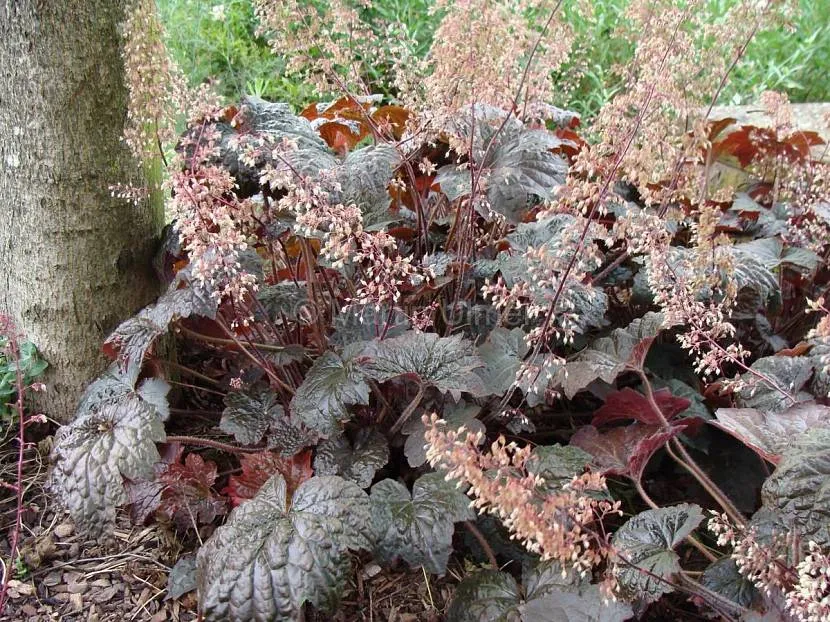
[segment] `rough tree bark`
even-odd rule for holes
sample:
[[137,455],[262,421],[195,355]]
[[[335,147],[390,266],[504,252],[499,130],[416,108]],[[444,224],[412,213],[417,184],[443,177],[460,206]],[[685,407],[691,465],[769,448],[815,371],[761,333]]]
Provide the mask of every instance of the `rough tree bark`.
[[83,386],[106,365],[100,349],[103,340],[117,323],[139,309],[158,293],[151,260],[164,217],[160,210],[110,197],[109,185],[135,181],[137,168],[120,139],[126,116],[126,95],[118,29],[124,10],[123,0],[0,0],[0,311],[13,317],[20,332],[37,345],[50,365],[39,409],[62,422],[70,419]]

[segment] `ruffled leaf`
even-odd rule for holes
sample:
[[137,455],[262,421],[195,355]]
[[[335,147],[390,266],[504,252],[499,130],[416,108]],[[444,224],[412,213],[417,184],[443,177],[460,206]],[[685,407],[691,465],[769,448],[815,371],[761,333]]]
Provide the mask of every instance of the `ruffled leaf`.
[[791,438],[774,473],[767,479],[762,488],[762,498],[765,507],[776,510],[784,524],[806,539],[812,539],[823,547],[830,545],[830,429],[821,428],[809,430],[795,438]]
[[583,473],[587,467],[592,464],[592,455],[576,446],[563,446],[558,444],[550,446],[538,446],[534,448],[527,463],[528,472],[543,478],[545,482],[542,490],[553,492],[560,490],[566,484],[571,482],[574,477]]
[[563,573],[561,566],[555,562],[540,562],[525,572],[523,578],[524,590],[520,590],[512,576],[505,572],[486,570],[469,575],[458,585],[447,615],[447,622],[621,622],[631,617],[633,613],[629,604],[618,602],[605,603],[598,586],[580,578],[571,571]]
[[116,359],[123,368],[132,363],[140,364],[157,338],[167,333],[170,324],[179,318],[187,318],[195,315],[214,319],[216,314],[217,302],[205,286],[190,279],[188,270],[182,270],[176,277],[169,287],[167,292],[160,297],[157,302],[146,307],[136,316],[125,321],[108,337],[104,345],[105,352],[116,353]]
[[278,402],[278,395],[274,392],[267,389],[261,389],[249,392],[236,392],[228,393],[224,400],[226,405],[220,421],[220,429],[228,434],[232,434],[238,442],[244,445],[253,445],[259,443],[269,430],[285,417],[284,409]]
[[748,385],[741,390],[738,396],[738,406],[746,408],[753,408],[766,412],[774,413],[782,411],[793,404],[793,400],[781,392],[779,388],[794,397],[796,401],[805,401],[811,399],[810,394],[800,391],[809,380],[813,372],[813,362],[807,357],[768,356],[759,359],[750,366],[754,373],[769,377],[778,388],[771,386],[766,382],[762,381],[754,374],[748,371],[740,377]]
[[171,569],[168,577],[165,600],[173,599],[174,600],[179,598],[185,594],[196,589],[197,585],[196,578],[196,556],[188,555],[179,559]]
[[490,333],[486,342],[478,348],[478,353],[484,363],[485,367],[476,371],[487,387],[496,395],[505,393],[516,381],[516,374],[521,368],[522,362],[528,351],[528,347],[525,341],[525,332],[520,328],[515,328],[511,330],[501,327],[496,327]]
[[641,368],[649,348],[655,337],[665,328],[663,314],[650,312],[644,316],[633,321],[625,328],[617,328],[608,336],[596,340],[566,365],[567,375],[561,374],[558,380],[565,395],[570,399],[596,379],[612,384],[618,375],[626,369],[636,369]]
[[342,186],[342,194],[341,201],[345,204],[353,203],[361,208],[365,224],[369,225],[380,220],[387,211],[391,200],[388,190],[388,186],[401,160],[399,153],[392,145],[382,144],[365,147],[348,153],[342,164],[338,169],[338,178]]
[[[142,397],[142,385],[134,389],[138,371],[132,365],[124,372],[115,363],[105,375],[90,385],[82,398],[75,420],[57,431],[53,453],[54,467],[51,479],[51,485],[78,525],[94,537],[108,531],[114,524],[116,507],[129,502],[123,479],[140,480],[153,476],[153,465],[161,459],[155,444],[166,440],[162,416],[155,404]],[[148,393],[157,399],[163,382],[155,379]]]
[[780,461],[781,455],[789,446],[793,438],[810,429],[830,428],[830,407],[811,402],[798,403],[779,413],[768,413],[752,408],[721,408],[716,411],[716,420],[711,421],[712,424],[735,437],[757,453],[764,459],[776,464]]
[[475,516],[469,507],[469,499],[451,482],[447,482],[441,473],[429,473],[422,476],[415,482],[412,494],[399,482],[387,479],[375,484],[371,491],[371,509],[373,529],[376,535],[376,553],[381,561],[387,563],[399,557],[414,567],[422,566],[432,573],[444,575],[451,548],[455,521],[474,520]]
[[347,347],[342,356],[329,350],[316,359],[291,401],[291,410],[304,424],[324,437],[336,435],[340,431],[342,422],[349,420],[348,405],[369,404],[369,387],[365,380],[364,372],[354,359],[355,350]]
[[730,557],[726,557],[715,562],[706,569],[700,579],[700,583],[708,589],[743,607],[750,608],[759,595],[758,591],[752,583],[740,573],[734,560]]
[[355,484],[334,476],[314,477],[303,483],[289,500],[285,481],[281,475],[274,475],[254,498],[234,509],[224,526],[218,528],[198,553],[198,589],[200,610],[206,621],[246,622],[250,620],[296,619],[306,601],[321,609],[331,611],[338,602],[349,568],[346,550],[369,549],[371,535],[368,529],[370,521],[368,500],[365,493]]
[[674,506],[644,511],[630,519],[613,535],[612,544],[616,551],[613,572],[617,577],[620,588],[620,596],[625,599],[644,598],[648,601],[655,601],[662,595],[672,591],[672,587],[665,580],[669,580],[680,570],[679,557],[674,551],[675,547],[698,526],[703,519],[703,513],[698,506],[691,504],[683,504]]
[[378,381],[382,382],[398,377],[409,377],[436,388],[443,393],[449,392],[457,402],[464,391],[476,396],[492,394],[474,370],[484,365],[475,353],[472,344],[459,335],[440,337],[435,333],[424,333],[409,331],[398,337],[369,343],[363,353],[369,360],[363,365],[367,375]]
[[353,442],[343,435],[323,441],[317,448],[314,463],[314,470],[317,475],[339,475],[345,479],[355,482],[362,488],[368,488],[371,484],[377,470],[385,466],[389,459],[389,449],[388,442],[384,436],[374,428],[364,428],[358,431]]

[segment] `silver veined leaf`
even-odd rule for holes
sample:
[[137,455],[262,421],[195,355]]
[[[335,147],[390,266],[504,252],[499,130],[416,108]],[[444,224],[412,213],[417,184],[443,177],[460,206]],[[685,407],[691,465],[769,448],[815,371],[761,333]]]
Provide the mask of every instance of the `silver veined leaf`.
[[369,387],[365,380],[364,372],[355,360],[357,349],[347,347],[341,355],[333,351],[327,351],[317,358],[293,397],[290,406],[292,414],[307,426],[324,437],[336,435],[340,431],[342,422],[349,420],[348,405],[369,404]]
[[806,539],[812,540],[824,547],[830,545],[830,429],[820,428],[809,430],[790,440],[774,473],[767,479],[762,488],[762,498],[765,508],[777,511],[782,523]]
[[679,558],[673,549],[703,521],[703,513],[698,506],[691,504],[682,504],[674,506],[644,511],[631,518],[617,530],[612,539],[615,554],[613,571],[620,587],[620,596],[625,599],[644,598],[648,601],[657,600],[661,595],[671,592],[673,588],[668,582],[680,569]]
[[398,556],[414,567],[423,566],[427,571],[443,575],[450,554],[455,521],[474,520],[475,516],[469,506],[469,498],[456,487],[455,483],[446,481],[442,473],[429,473],[420,477],[415,483],[411,494],[403,485],[396,481],[388,479],[382,480],[372,487],[370,499],[373,529],[376,536],[376,553],[381,561],[389,562]]
[[[757,360],[750,366],[751,372],[746,372],[740,377],[745,384],[736,397],[738,406],[744,408],[754,408],[769,413],[777,413],[793,405],[794,401],[780,390],[785,391],[798,402],[812,399],[811,395],[801,390],[813,374],[813,363],[809,357],[768,356]],[[776,385],[772,386],[767,382],[759,379],[756,373],[768,378]]]
[[605,602],[598,586],[580,578],[572,571],[562,572],[562,567],[556,562],[540,562],[523,573],[523,589],[518,586],[512,576],[505,572],[486,570],[469,575],[458,585],[447,614],[447,622],[622,622],[634,616],[630,604],[619,602]]
[[472,344],[458,335],[442,337],[435,333],[407,332],[398,337],[368,343],[363,353],[369,359],[362,365],[367,375],[380,382],[403,376],[413,377],[423,384],[433,386],[443,393],[450,393],[457,402],[463,391],[476,396],[483,396],[491,393],[474,370],[484,365],[481,359],[476,355]]
[[116,507],[130,502],[124,484],[124,478],[135,480],[153,476],[153,464],[161,460],[155,444],[166,439],[163,422],[166,410],[165,395],[170,386],[158,379],[148,380],[137,389],[133,388],[137,375],[136,366],[130,366],[125,373],[114,363],[108,372],[89,387],[82,398],[76,419],[57,431],[53,453],[54,466],[50,485],[79,526],[93,536],[102,535],[114,526]]
[[285,481],[280,474],[273,475],[255,497],[234,509],[225,525],[219,527],[199,551],[197,559],[198,598],[201,612],[207,622],[237,622],[296,619],[306,601],[321,609],[331,611],[337,604],[350,566],[346,551],[370,548],[369,509],[366,493],[355,484],[334,476],[314,477],[302,483],[289,500]]
[[316,475],[338,475],[357,484],[364,489],[370,486],[377,470],[383,468],[389,460],[389,447],[387,439],[373,427],[366,427],[358,431],[353,442],[348,439],[345,434],[324,441],[317,445],[314,462],[314,470]]
[[276,427],[279,421],[285,417],[285,413],[276,393],[268,389],[262,389],[253,391],[228,393],[224,399],[226,407],[223,412],[220,422],[220,429],[227,434],[232,434],[238,442],[244,445],[253,445],[259,443],[270,428]]

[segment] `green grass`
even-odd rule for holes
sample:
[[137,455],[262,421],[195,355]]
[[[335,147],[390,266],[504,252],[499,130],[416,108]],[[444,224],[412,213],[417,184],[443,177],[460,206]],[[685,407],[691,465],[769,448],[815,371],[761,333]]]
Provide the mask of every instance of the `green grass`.
[[[250,0],[157,0],[168,31],[169,44],[175,58],[194,84],[211,79],[218,81],[219,91],[232,101],[244,94],[254,94],[273,100],[286,101],[300,108],[316,97],[311,89],[283,76],[283,61],[271,55],[264,40],[255,36],[256,22]],[[762,33],[749,46],[746,57],[733,73],[719,103],[738,104],[754,101],[761,92],[768,89],[786,91],[794,102],[830,100],[830,0],[801,0],[801,14],[795,19],[794,30]],[[591,115],[620,88],[612,67],[626,63],[634,53],[632,44],[613,37],[613,31],[629,0],[594,0],[594,19],[585,20],[566,10],[566,16],[576,29],[577,43],[572,61],[561,77],[569,89],[563,91],[563,104],[584,114]],[[367,12],[369,16],[405,23],[418,42],[420,53],[426,53],[439,18],[428,14],[429,0],[377,0]],[[736,0],[709,0],[714,17]],[[211,9],[218,5],[224,6],[224,19],[217,19]],[[578,68],[579,79],[571,77]]]
[[[315,98],[313,90],[283,76],[284,62],[272,55],[265,40],[256,36],[257,21],[250,0],[157,0],[161,18],[167,30],[168,47],[192,85],[211,80],[217,82],[217,90],[231,102],[246,94],[255,95],[276,101],[287,101],[299,106]],[[222,19],[217,18],[211,10],[218,5],[224,7]]]

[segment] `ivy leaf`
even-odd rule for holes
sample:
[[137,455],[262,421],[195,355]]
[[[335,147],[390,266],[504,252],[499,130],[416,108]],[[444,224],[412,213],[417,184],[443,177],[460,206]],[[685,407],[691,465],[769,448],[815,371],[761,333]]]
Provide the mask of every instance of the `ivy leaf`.
[[748,242],[734,245],[732,250],[754,257],[770,270],[774,270],[784,263],[811,274],[817,269],[820,259],[815,253],[806,249],[795,247],[786,247],[779,237],[764,237]]
[[716,411],[717,420],[712,420],[711,424],[730,434],[742,442],[764,459],[774,464],[778,464],[782,453],[787,449],[793,438],[810,429],[830,428],[830,407],[817,404],[811,401],[798,403],[779,413],[767,413],[751,408],[721,408]]
[[314,462],[314,470],[317,475],[339,475],[365,489],[370,486],[377,470],[385,466],[389,459],[389,448],[387,439],[373,427],[359,429],[353,443],[344,435],[326,440],[318,445]]
[[[672,587],[656,577],[668,580],[680,570],[679,558],[673,549],[700,524],[704,517],[700,508],[692,503],[644,511],[630,519],[617,530],[612,539],[612,544],[616,551],[613,571],[618,579],[621,597],[625,599],[644,598],[649,601],[655,601],[662,595],[672,591]],[[649,571],[650,575],[639,570]]]
[[701,584],[708,589],[746,608],[750,608],[759,595],[758,591],[752,583],[740,573],[734,560],[730,557],[726,557],[713,562],[704,572],[700,579]]
[[455,522],[475,519],[475,515],[469,507],[469,498],[457,489],[455,483],[446,481],[440,472],[424,474],[414,484],[412,494],[399,482],[388,479],[383,480],[372,487],[370,499],[373,529],[376,535],[376,555],[386,564],[399,557],[414,567],[422,566],[431,573],[443,575],[450,554]]
[[187,555],[178,559],[176,563],[171,569],[168,577],[165,600],[174,600],[179,598],[185,594],[196,589],[196,557],[192,555]]
[[764,305],[771,296],[780,297],[780,289],[777,277],[772,273],[770,265],[766,262],[764,257],[756,255],[751,248],[741,244],[730,248],[735,259],[733,276],[739,290],[748,289],[756,292],[760,300],[760,306]]
[[511,129],[506,128],[496,139],[496,145],[484,162],[484,169],[489,172],[485,180],[488,201],[491,209],[507,217],[511,222],[518,223],[530,204],[550,199],[554,190],[563,183],[567,172],[567,163],[559,156],[550,152],[563,142],[553,134],[545,130]]
[[[129,502],[123,479],[136,480],[149,479],[153,474],[153,465],[161,459],[155,444],[165,442],[163,416],[153,403],[142,398],[142,388],[132,389],[137,373],[132,366],[124,375],[114,363],[109,372],[90,386],[85,393],[75,419],[56,433],[53,455],[54,467],[51,479],[51,485],[76,522],[92,536],[99,536],[113,527],[116,507]],[[151,393],[156,397],[162,381],[154,381]]]
[[229,478],[228,485],[222,492],[229,496],[233,505],[237,506],[243,502],[254,497],[262,487],[274,474],[279,473],[286,482],[287,493],[290,497],[300,484],[312,477],[313,473],[311,465],[311,450],[307,450],[291,457],[284,457],[272,452],[264,452],[241,454],[240,461],[242,471],[241,475],[233,475]]
[[[470,432],[474,434],[485,429],[483,424],[476,417],[480,410],[479,406],[462,401],[447,405],[442,415],[447,428],[456,430],[463,426]],[[426,461],[425,437],[426,427],[420,417],[414,417],[407,422],[401,432],[407,436],[404,447],[404,452],[410,465],[414,468],[422,466]]]
[[803,537],[813,540],[823,547],[830,545],[830,429],[821,428],[810,430],[790,440],[775,471],[762,486],[762,499],[765,506],[778,511],[784,523]]
[[225,525],[218,528],[198,553],[198,589],[200,610],[206,621],[246,622],[250,620],[295,619],[308,601],[319,609],[332,610],[338,602],[349,568],[346,550],[369,549],[371,540],[369,506],[365,492],[355,484],[334,476],[315,477],[303,482],[289,501],[285,479],[277,473],[266,483],[255,498],[234,509]]
[[290,404],[291,410],[304,424],[324,437],[336,435],[340,431],[341,423],[349,419],[348,406],[356,404],[368,405],[369,401],[369,387],[365,380],[364,372],[355,360],[356,348],[346,348],[342,356],[332,351],[327,351],[317,358],[307,373],[303,382],[297,390]]
[[303,449],[319,441],[319,437],[314,431],[310,430],[300,423],[296,422],[294,416],[286,416],[278,421],[269,428],[267,439],[267,449],[272,450],[276,449],[282,457],[292,457]]
[[637,423],[624,427],[617,427],[601,433],[594,426],[586,426],[579,429],[570,440],[571,445],[581,448],[592,456],[594,464],[605,474],[624,475],[638,481],[652,455],[668,441],[682,431],[683,427],[672,427],[666,431],[657,426],[649,426]]
[[[221,135],[218,158],[221,164],[236,179],[240,198],[250,197],[260,191],[260,170],[267,164],[276,165],[268,149],[264,149],[254,168],[242,163],[239,158],[240,150],[233,145],[239,134],[258,134],[268,137],[273,144],[278,144],[284,139],[288,139],[298,146],[284,155],[290,162],[293,168],[303,175],[316,176],[322,171],[334,168],[337,164],[334,155],[306,118],[295,116],[287,104],[268,102],[255,96],[247,96],[242,100],[238,113],[232,121],[233,125],[226,123],[217,123],[216,127]],[[191,138],[199,138],[190,130]]]
[[475,354],[472,344],[458,335],[442,337],[435,333],[424,333],[409,331],[398,337],[369,343],[364,351],[369,360],[363,365],[367,375],[380,382],[403,376],[413,378],[424,384],[433,386],[443,393],[449,392],[456,402],[464,391],[477,397],[492,394],[474,370],[484,364]]
[[[627,387],[621,390],[610,393],[606,398],[605,404],[594,412],[592,425],[597,426],[621,420],[633,420],[648,425],[661,425],[661,421],[656,413],[654,413],[648,399],[640,393]],[[659,389],[653,392],[654,399],[665,418],[669,421],[688,408],[691,402],[684,398],[674,396],[668,389]]]
[[[491,209],[504,215],[512,222],[518,223],[528,207],[552,197],[553,190],[563,183],[567,170],[567,164],[562,158],[551,151],[566,142],[546,130],[527,129],[521,122],[511,122],[502,123],[503,111],[493,110],[484,111],[481,106],[476,106],[474,114],[468,114],[453,122],[452,132],[470,142],[470,134],[474,132],[473,143],[473,157],[477,165],[488,173],[482,181]],[[435,181],[451,201],[470,193],[470,169],[448,165],[440,169]],[[483,210],[485,218],[491,216]]]
[[665,328],[663,314],[650,312],[644,316],[633,321],[628,327],[615,329],[608,337],[599,338],[565,365],[567,374],[560,374],[557,380],[560,384],[566,397],[570,400],[581,390],[597,379],[612,384],[618,375],[628,368],[635,369],[641,368],[653,339]]
[[527,463],[527,469],[529,473],[542,477],[545,481],[542,490],[552,492],[560,490],[566,484],[571,482],[574,476],[581,474],[592,462],[592,455],[576,446],[564,446],[557,444],[550,446],[538,446],[534,448]]
[[[769,377],[775,384],[796,397],[796,401],[806,401],[813,398],[809,394],[801,390],[809,380],[813,372],[813,365],[809,357],[803,357],[770,356],[758,359],[750,367],[754,372]],[[777,413],[792,405],[793,401],[775,388],[760,380],[750,372],[746,372],[740,377],[748,386],[740,391],[737,401],[740,407],[753,408],[770,413]]]
[[163,487],[161,497],[159,512],[177,525],[182,530],[191,527],[197,529],[198,525],[211,523],[217,516],[226,513],[226,504],[211,490],[217,475],[217,468],[214,462],[204,460],[198,453],[189,453],[183,463],[177,461],[168,465],[158,478]]
[[522,222],[517,225],[514,231],[505,236],[513,250],[524,252],[530,247],[537,248],[550,244],[554,240],[560,239],[569,229],[573,228],[576,218],[571,214],[555,214],[529,222]]
[[[515,384],[525,395],[528,405],[532,407],[544,402],[547,389],[551,381],[549,374],[553,376],[561,367],[559,361],[549,355],[538,354],[526,362],[524,359],[529,350],[524,338],[526,333],[520,328],[507,329],[502,327],[495,327],[490,332],[487,341],[478,348],[478,352],[486,366],[476,371],[486,385],[495,395],[503,394]],[[524,367],[529,372],[518,376],[516,375]]]

